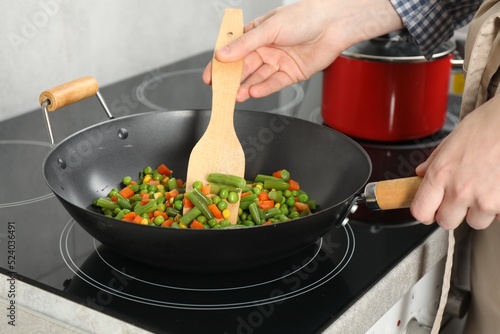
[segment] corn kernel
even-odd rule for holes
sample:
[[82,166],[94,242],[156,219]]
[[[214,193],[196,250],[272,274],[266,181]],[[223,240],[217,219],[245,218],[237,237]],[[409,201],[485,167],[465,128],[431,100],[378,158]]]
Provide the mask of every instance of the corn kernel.
[[273,206],[276,208],[280,208],[281,204],[279,203],[277,203]]
[[255,184],[255,187],[261,189],[262,191],[263,187],[261,184],[257,184],[256,186]]
[[153,194],[154,199],[158,199],[158,198],[163,196],[163,194],[161,192],[157,192]]
[[182,228],[187,228],[187,226],[185,224],[181,223],[179,223],[179,227]]
[[143,183],[149,183],[147,182],[151,181],[152,177],[151,175],[147,174],[143,179]]
[[144,225],[149,225],[149,223],[148,219],[144,218],[145,219],[141,220],[141,224]]
[[222,211],[222,215],[224,219],[229,219],[230,215],[230,213],[229,209],[225,209]]

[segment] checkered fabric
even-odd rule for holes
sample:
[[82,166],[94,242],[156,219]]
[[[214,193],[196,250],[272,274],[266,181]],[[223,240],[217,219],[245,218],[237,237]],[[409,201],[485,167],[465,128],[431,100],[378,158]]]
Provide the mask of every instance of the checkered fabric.
[[403,37],[414,40],[419,46],[422,52],[427,58],[431,57],[435,48],[445,41],[453,36],[455,30],[469,23],[483,0],[391,0],[391,2],[398,13],[401,17],[406,30],[402,32]]

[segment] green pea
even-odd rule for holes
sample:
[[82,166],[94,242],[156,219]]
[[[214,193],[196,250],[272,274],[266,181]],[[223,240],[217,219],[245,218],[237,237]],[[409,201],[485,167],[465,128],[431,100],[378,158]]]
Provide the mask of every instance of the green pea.
[[228,193],[227,201],[230,203],[234,203],[238,202],[239,198],[239,194],[236,192],[232,191]]
[[160,215],[156,217],[155,217],[153,221],[154,225],[158,226],[162,224],[165,220],[166,219],[162,216]]
[[220,225],[222,227],[228,227],[232,225],[230,221],[228,220],[221,220]]
[[303,193],[298,195],[298,201],[302,203],[307,203],[309,200],[309,196],[305,193]]
[[229,191],[226,189],[224,188],[220,190],[219,195],[222,199],[227,199],[229,195]]
[[166,201],[166,198],[163,196],[161,196],[157,198],[156,201],[158,204],[163,203],[167,202]]
[[211,227],[209,228],[214,228],[217,224],[218,226],[218,223],[216,219],[214,218],[210,219],[207,222],[207,224]]
[[207,222],[207,218],[205,216],[201,215],[197,217],[196,220],[197,220],[202,224],[206,224]]
[[292,196],[292,191],[291,191],[287,189],[288,190],[284,190],[283,193],[283,197],[284,195],[287,199],[288,198]]
[[148,191],[149,192],[155,192],[157,191],[157,187],[154,185],[150,185],[150,187],[149,185],[147,189]]
[[227,207],[227,203],[228,202],[224,201],[221,200],[217,205],[218,209],[221,211],[225,210]]
[[261,188],[257,187],[254,187],[252,190],[253,193],[257,195],[259,195],[261,192],[262,191]]
[[183,204],[182,200],[175,200],[173,204],[174,208],[178,210],[182,210],[183,208]]
[[166,211],[166,207],[164,203],[158,203],[157,208],[157,210],[164,212]]
[[255,226],[255,223],[253,221],[247,220],[245,221],[243,221],[243,225],[248,226]]
[[129,185],[131,183],[132,179],[130,176],[125,176],[124,178],[123,176],[122,182],[125,186]]
[[286,200],[285,204],[290,207],[293,207],[295,204],[295,199],[292,197],[288,197]]
[[282,169],[281,172],[281,178],[285,181],[289,181],[290,179],[290,172],[284,169]]
[[194,181],[193,184],[193,188],[201,191],[203,185],[201,181]]
[[296,211],[292,212],[288,215],[288,218],[292,219],[297,218],[300,216],[300,213]]
[[146,166],[148,167],[145,167],[143,171],[145,175],[146,174],[152,175],[153,174],[153,170],[150,166]]
[[222,198],[219,196],[217,195],[212,198],[212,203],[216,205],[220,202],[221,202]]

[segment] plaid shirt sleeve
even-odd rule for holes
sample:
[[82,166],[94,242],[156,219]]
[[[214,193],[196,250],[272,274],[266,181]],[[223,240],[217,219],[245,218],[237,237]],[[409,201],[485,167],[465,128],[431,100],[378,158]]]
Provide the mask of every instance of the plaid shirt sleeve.
[[453,36],[455,30],[469,23],[483,0],[390,0],[392,4],[400,16],[406,29],[402,33],[404,37],[414,40],[419,46],[422,52],[427,58],[431,57],[435,48]]

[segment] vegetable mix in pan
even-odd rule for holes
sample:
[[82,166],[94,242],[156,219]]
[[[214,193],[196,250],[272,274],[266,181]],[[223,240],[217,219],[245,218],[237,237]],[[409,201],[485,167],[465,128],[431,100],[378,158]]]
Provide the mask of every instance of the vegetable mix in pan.
[[[163,163],[156,170],[149,167],[140,172],[136,181],[129,176],[122,177],[122,189],[112,189],[107,196],[95,199],[93,204],[98,207],[105,215],[121,220],[138,224],[177,228],[193,228],[198,229],[235,227],[228,221],[230,213],[227,209],[228,204],[235,203],[241,198],[237,222],[237,227],[272,224],[282,222],[309,214],[316,209],[316,202],[310,199],[308,194],[301,189],[298,182],[290,178],[290,174],[286,169],[279,170],[271,175],[258,174],[252,182],[237,176],[216,173],[208,174],[208,185],[196,180],[193,185],[193,190],[186,193],[183,181],[174,177],[172,171]],[[184,208],[188,209],[187,213],[182,215]]]

